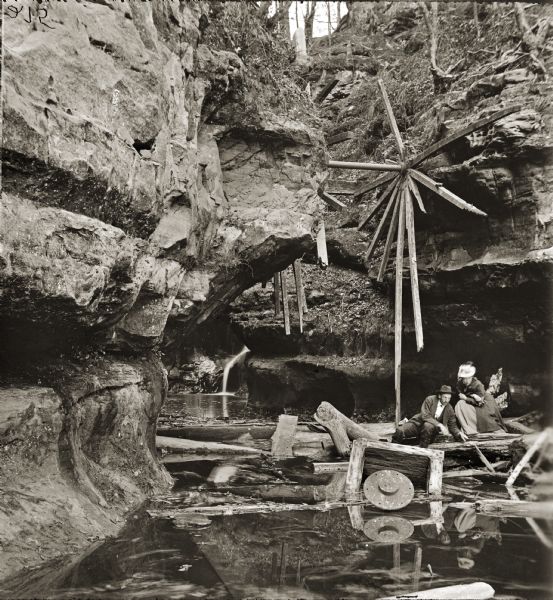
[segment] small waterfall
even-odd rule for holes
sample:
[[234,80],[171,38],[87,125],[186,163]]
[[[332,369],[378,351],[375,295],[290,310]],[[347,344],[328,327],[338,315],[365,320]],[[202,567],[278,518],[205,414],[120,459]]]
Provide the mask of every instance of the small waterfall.
[[242,350],[235,356],[230,359],[226,364],[224,368],[223,379],[221,394],[227,394],[227,387],[229,374],[231,369],[241,357],[250,351],[245,345]]

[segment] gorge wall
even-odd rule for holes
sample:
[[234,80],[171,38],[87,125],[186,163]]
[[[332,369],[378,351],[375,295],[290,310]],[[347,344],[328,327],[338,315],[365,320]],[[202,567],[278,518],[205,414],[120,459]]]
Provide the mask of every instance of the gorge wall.
[[3,182],[0,224],[0,328],[1,332],[0,445],[2,455],[0,517],[0,579],[19,568],[45,560],[115,531],[125,513],[148,495],[168,489],[172,480],[159,465],[155,453],[155,424],[167,390],[167,372],[159,353],[163,342],[167,361],[176,360],[199,324],[215,315],[244,290],[309,249],[321,206],[316,194],[323,159],[322,138],[302,115],[305,108],[295,101],[279,109],[277,81],[265,83],[261,94],[246,57],[226,49],[220,29],[229,26],[218,3],[158,1],[152,2],[80,2],[49,5],[47,22],[39,20],[35,3],[26,2],[33,18],[5,16],[2,154]]
[[[473,359],[483,381],[502,366],[510,404],[507,414],[520,414],[531,409],[550,410],[552,371],[550,355],[552,342],[552,140],[551,83],[516,43],[521,38],[512,10],[480,6],[478,36],[470,4],[462,3],[441,7],[439,24],[440,64],[455,66],[448,89],[435,93],[430,66],[428,32],[418,3],[394,3],[391,7],[372,5],[360,25],[346,22],[339,32],[313,42],[307,76],[318,99],[332,159],[357,161],[398,158],[375,78],[383,78],[410,156],[454,131],[507,106],[521,106],[516,112],[448,147],[446,152],[422,164],[423,171],[489,215],[485,219],[457,209],[433,194],[422,192],[427,214],[415,213],[425,347],[421,353],[416,353],[408,272],[404,271],[403,417],[417,411],[423,398],[443,383],[454,383],[459,363]],[[313,254],[306,256],[305,273],[309,311],[303,336],[299,336],[297,319],[289,338],[271,312],[271,290],[253,289],[235,303],[231,319],[252,351],[248,372],[250,398],[279,410],[289,406],[310,412],[324,399],[368,419],[393,418],[393,260],[382,285],[376,281],[381,251],[367,264],[364,256],[380,217],[375,218],[363,232],[356,226],[374,204],[377,194],[371,191],[355,202],[351,194],[372,177],[357,171],[331,171],[325,188],[349,205],[342,211],[325,214],[330,265],[325,272],[315,267]],[[535,7],[528,18],[535,24],[552,17],[550,7]],[[541,59],[550,74],[551,52],[545,49]]]

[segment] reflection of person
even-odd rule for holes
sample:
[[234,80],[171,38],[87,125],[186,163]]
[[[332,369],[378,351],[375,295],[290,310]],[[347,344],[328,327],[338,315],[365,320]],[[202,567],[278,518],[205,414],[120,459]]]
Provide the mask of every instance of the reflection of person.
[[452,393],[451,387],[444,385],[433,395],[427,397],[422,404],[421,411],[405,423],[399,426],[391,438],[394,443],[401,443],[410,438],[419,439],[419,445],[424,448],[428,446],[440,432],[445,435],[449,433],[458,441],[466,441],[466,436],[459,429],[454,411],[450,404]]
[[506,430],[503,420],[496,402],[492,395],[486,391],[483,384],[475,377],[476,369],[472,362],[468,361],[460,366],[458,373],[458,381],[457,385],[458,401],[455,407],[455,414],[463,432],[467,435],[473,435],[477,433],[486,433],[501,430]]

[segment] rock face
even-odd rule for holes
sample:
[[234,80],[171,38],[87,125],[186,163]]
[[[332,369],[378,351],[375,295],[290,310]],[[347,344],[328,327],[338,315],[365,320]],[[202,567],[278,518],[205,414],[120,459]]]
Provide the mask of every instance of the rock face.
[[[425,348],[417,355],[411,318],[409,279],[404,277],[403,412],[407,417],[419,408],[423,398],[444,382],[454,384],[458,363],[473,359],[484,381],[501,366],[511,393],[509,412],[519,414],[534,407],[549,411],[551,388],[552,302],[553,260],[551,235],[553,216],[551,200],[553,141],[551,136],[553,114],[545,98],[551,94],[551,83],[543,81],[528,62],[521,68],[497,68],[492,60],[487,75],[479,75],[480,58],[467,59],[449,93],[434,97],[428,59],[423,54],[427,44],[422,14],[399,4],[394,14],[374,13],[373,34],[347,28],[333,35],[331,57],[327,56],[325,39],[314,42],[311,72],[314,96],[319,96],[331,153],[334,159],[380,161],[384,158],[398,159],[373,74],[384,78],[410,155],[473,121],[506,106],[521,105],[520,110],[447,148],[447,152],[421,164],[422,170],[489,215],[480,219],[422,191],[427,214],[415,213]],[[324,273],[307,266],[307,297],[309,309],[302,338],[297,331],[285,337],[281,323],[272,319],[270,293],[252,289],[252,297],[237,301],[232,320],[257,358],[250,359],[248,378],[253,399],[276,407],[312,405],[325,399],[373,418],[393,415],[393,271],[389,268],[384,285],[375,282],[381,252],[367,265],[364,253],[379,221],[378,217],[361,233],[355,227],[374,204],[374,192],[352,202],[352,196],[340,195],[340,190],[354,189],[351,171],[335,171],[331,172],[326,189],[350,205],[344,212],[325,215],[330,266]],[[509,49],[509,36],[518,35],[515,22],[506,15],[488,14],[478,43],[460,6],[442,18],[440,35],[451,40],[451,49],[440,60],[455,62],[458,50],[491,39]],[[325,50],[325,58],[317,59],[320,44]],[[367,65],[365,54],[373,60],[374,68]],[[551,57],[547,54],[546,65],[551,68]],[[393,64],[393,78],[386,67]]]
[[[0,507],[3,546],[14,542],[14,552],[2,564],[1,577],[16,568],[38,560],[25,542],[15,542],[36,518],[42,557],[49,557],[85,542],[88,536],[109,534],[123,513],[147,495],[169,487],[171,481],[155,460],[155,423],[166,392],[166,376],[156,352],[163,344],[169,364],[179,373],[180,348],[193,338],[198,325],[211,319],[244,290],[304,253],[309,248],[321,206],[317,197],[323,154],[323,138],[302,122],[300,109],[292,103],[286,110],[271,110],[255,96],[244,60],[204,37],[218,15],[208,3],[161,0],[150,3],[93,2],[59,3],[48,7],[48,20],[6,16],[2,136],[3,184],[0,220],[0,329],[3,342],[0,414],[6,415],[1,444],[6,448],[0,475],[14,497],[20,489],[41,497],[40,514],[21,499]],[[65,522],[57,544],[48,538],[49,526]],[[27,437],[40,443],[41,453],[30,452]],[[63,497],[71,498],[70,508],[60,509]]]

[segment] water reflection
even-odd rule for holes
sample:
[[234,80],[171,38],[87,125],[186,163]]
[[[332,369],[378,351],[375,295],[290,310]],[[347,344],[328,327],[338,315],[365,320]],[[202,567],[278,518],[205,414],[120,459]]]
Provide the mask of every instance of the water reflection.
[[243,418],[248,402],[246,398],[236,396],[233,394],[213,393],[215,394],[170,394],[167,398],[163,410],[163,414],[178,417],[185,416],[204,420],[211,419]]
[[[471,509],[457,509],[440,502],[413,504],[392,514],[359,505],[318,512],[306,504],[290,511],[209,516],[186,511],[196,505],[259,503],[259,497],[250,492],[277,494],[287,502],[303,503],[308,495],[313,503],[336,497],[336,490],[343,485],[343,473],[316,480],[307,461],[293,460],[276,466],[254,458],[217,461],[205,459],[172,464],[177,478],[183,472],[182,489],[152,507],[174,518],[136,514],[117,538],[95,545],[80,557],[59,561],[0,583],[0,597],[103,598],[355,598],[372,599],[476,581],[488,582],[500,594],[543,600],[551,597],[550,565],[552,551],[544,546],[526,519],[502,519],[480,514]],[[539,521],[544,534],[551,537],[552,523]]]

